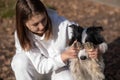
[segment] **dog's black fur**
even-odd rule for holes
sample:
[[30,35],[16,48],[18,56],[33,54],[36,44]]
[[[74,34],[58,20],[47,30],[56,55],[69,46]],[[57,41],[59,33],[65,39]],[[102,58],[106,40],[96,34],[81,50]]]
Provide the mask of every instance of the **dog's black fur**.
[[[90,26],[92,27],[88,27],[86,32],[87,36],[85,40],[85,42],[91,42],[96,45],[98,45],[102,43],[103,42],[105,42],[104,38],[101,36],[100,32],[104,30],[103,29],[101,26],[96,27],[94,26]],[[73,24],[68,27],[71,27],[73,29],[73,33],[72,38],[69,43],[69,45],[73,45],[71,44],[76,40],[82,44],[83,44],[82,41],[82,33],[84,29],[85,28],[83,28],[80,26],[78,26],[74,24]]]
[[[104,69],[104,64],[103,60],[102,55],[103,52],[104,53],[105,53],[107,49],[107,45],[105,41],[105,40],[100,33],[100,32],[104,30],[103,29],[101,26],[95,27],[97,26],[86,27],[88,28],[82,28],[81,26],[75,25],[74,24],[69,26],[70,27],[73,29],[72,37],[69,43],[69,47],[70,46],[74,43],[73,42],[77,40],[78,42],[84,46],[87,42],[97,46],[100,49],[98,50],[102,52],[101,54],[99,54],[98,59],[93,59],[89,58],[87,53],[84,47],[78,52],[78,58],[74,59],[71,59],[70,62],[70,70],[72,74],[74,79],[77,80],[104,80],[105,78],[103,73]],[[85,34],[85,38],[84,36]]]

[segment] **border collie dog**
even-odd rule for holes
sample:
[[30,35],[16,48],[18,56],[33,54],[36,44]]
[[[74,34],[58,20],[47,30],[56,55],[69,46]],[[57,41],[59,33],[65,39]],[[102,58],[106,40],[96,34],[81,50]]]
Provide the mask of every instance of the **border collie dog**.
[[[92,26],[87,28],[83,28],[77,25],[73,25],[75,24],[68,26],[70,27],[74,30],[73,31],[72,37],[69,43],[69,46],[73,44],[72,43],[76,40],[77,40],[77,44],[76,42],[75,46],[79,47],[80,50],[78,54],[78,58],[74,59],[71,59],[70,62],[70,70],[73,76],[74,80],[103,80],[105,79],[104,72],[104,64],[102,56],[102,53],[105,53],[107,49],[108,48],[106,43],[103,37],[100,33],[100,32],[104,30],[103,29],[102,27],[98,27]],[[98,48],[100,53],[99,54],[97,59],[93,59],[89,57],[87,52],[86,49],[93,50],[91,49],[96,49],[94,48]]]

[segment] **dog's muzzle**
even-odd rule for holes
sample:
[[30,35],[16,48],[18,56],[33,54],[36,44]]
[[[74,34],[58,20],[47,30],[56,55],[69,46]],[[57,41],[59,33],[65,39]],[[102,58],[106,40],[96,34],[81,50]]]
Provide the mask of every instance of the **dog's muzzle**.
[[78,58],[82,60],[86,60],[88,58],[88,54],[86,53],[85,49],[81,49],[83,50],[80,50],[78,54]]
[[80,60],[84,60],[88,59],[88,52],[87,54],[86,50],[95,49],[97,46],[92,43],[88,42],[87,42],[83,44],[81,44],[79,43],[80,50],[78,54],[78,58],[82,59]]
[[80,56],[81,61],[82,60],[86,60],[87,58],[87,56]]

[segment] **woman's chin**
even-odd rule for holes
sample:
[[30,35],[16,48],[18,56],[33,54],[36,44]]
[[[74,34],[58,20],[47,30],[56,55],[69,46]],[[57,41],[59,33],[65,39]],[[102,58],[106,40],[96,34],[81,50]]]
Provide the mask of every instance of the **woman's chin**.
[[41,31],[37,32],[38,35],[42,36],[45,32],[46,31]]
[[44,31],[39,31],[35,32],[31,32],[37,35],[41,36],[46,32]]

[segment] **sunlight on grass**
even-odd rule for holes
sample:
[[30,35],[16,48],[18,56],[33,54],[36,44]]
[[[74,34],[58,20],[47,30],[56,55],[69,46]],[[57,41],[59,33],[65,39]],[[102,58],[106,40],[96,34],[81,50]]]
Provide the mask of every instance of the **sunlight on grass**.
[[0,18],[10,18],[14,16],[15,12],[15,1],[17,0],[0,0]]
[[[15,14],[15,6],[16,0],[0,0],[0,18],[10,18],[14,16]],[[56,8],[48,4],[46,4],[46,6],[55,10],[56,10]]]
[[58,10],[57,9],[56,7],[51,5],[48,3],[47,4],[45,0],[41,0],[46,7],[54,10]]

